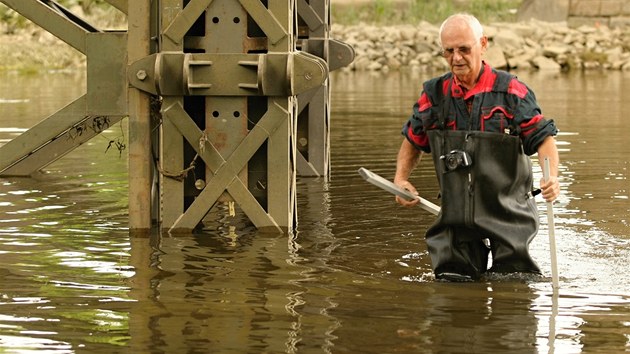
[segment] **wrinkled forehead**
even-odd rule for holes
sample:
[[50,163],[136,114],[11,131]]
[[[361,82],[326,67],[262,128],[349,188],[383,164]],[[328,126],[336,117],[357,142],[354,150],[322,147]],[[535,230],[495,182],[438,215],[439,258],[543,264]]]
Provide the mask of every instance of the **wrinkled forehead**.
[[475,38],[474,32],[470,25],[464,19],[455,18],[445,24],[441,36],[441,41],[442,47],[448,48],[452,48],[464,46],[470,46],[480,39]]

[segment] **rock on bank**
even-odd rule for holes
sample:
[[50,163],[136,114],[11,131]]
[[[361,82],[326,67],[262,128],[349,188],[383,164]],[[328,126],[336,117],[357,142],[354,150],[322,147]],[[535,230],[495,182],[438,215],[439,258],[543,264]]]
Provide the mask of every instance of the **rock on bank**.
[[[484,59],[495,67],[512,70],[590,70],[597,69],[630,71],[630,30],[626,28],[610,28],[603,26],[583,26],[571,29],[566,23],[551,23],[532,20],[528,22],[510,23],[494,23],[484,27],[484,32],[489,38],[489,47]],[[367,25],[357,25],[349,26],[333,24],[331,28],[331,37],[352,45],[356,53],[355,61],[344,70],[367,71],[386,71],[404,68],[423,71],[442,71],[449,68],[444,59],[439,56],[438,34],[439,30],[438,26],[425,22],[414,25],[379,26]]]

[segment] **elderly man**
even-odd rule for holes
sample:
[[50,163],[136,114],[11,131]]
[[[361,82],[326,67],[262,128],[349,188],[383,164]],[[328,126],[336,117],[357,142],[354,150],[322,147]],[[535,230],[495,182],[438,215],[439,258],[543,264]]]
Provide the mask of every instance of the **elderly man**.
[[[560,192],[557,176],[559,159],[554,137],[557,131],[553,121],[544,118],[532,91],[515,77],[506,72],[495,70],[481,59],[489,43],[478,20],[469,14],[455,14],[446,19],[440,29],[441,53],[450,66],[450,72],[424,83],[421,96],[413,108],[413,114],[403,127],[404,138],[398,154],[394,183],[414,193],[417,189],[407,180],[424,153],[431,153],[439,183],[442,208],[437,220],[426,232],[426,240],[436,278],[448,281],[470,281],[478,279],[485,272],[513,272],[540,273],[538,266],[530,256],[528,246],[538,231],[539,221],[536,206],[532,197],[533,179],[529,156],[537,152],[541,167],[545,157],[550,160],[550,179],[539,183],[544,200],[551,202],[557,198]],[[396,201],[405,206],[415,205],[418,201],[407,201],[397,196]],[[492,253],[492,266],[488,270],[488,255]]]

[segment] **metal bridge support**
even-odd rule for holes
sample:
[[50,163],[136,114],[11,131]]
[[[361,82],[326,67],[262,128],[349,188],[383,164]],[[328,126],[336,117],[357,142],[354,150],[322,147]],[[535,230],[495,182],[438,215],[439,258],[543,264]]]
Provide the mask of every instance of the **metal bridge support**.
[[[152,195],[152,191],[154,183],[154,178],[151,130],[151,113],[150,108],[151,96],[137,88],[128,87],[129,122],[128,126],[129,136],[128,170],[129,188],[129,226],[131,234],[144,234],[148,230],[147,225],[151,225],[154,218]],[[127,13],[129,20],[127,51],[127,58],[129,64],[150,55],[156,46],[151,44],[151,30],[152,26],[151,15],[151,0],[135,0],[135,5],[129,8]],[[125,83],[124,77],[120,79]]]
[[[259,229],[287,230],[295,227],[295,174],[328,176],[328,137],[329,121],[327,80],[329,69],[349,64],[355,55],[350,47],[328,39],[329,0],[297,0],[277,0],[106,0],[109,4],[128,14],[129,32],[101,32],[51,0],[0,0],[85,54],[88,59],[88,94],[1,148],[0,175],[28,175],[45,166],[128,114],[129,122],[130,230],[149,230],[152,219],[171,231],[195,229],[214,205],[221,202],[235,203]],[[73,139],[59,139],[64,135],[71,135],[80,127],[84,133]],[[60,147],[61,140],[74,142]]]
[[[298,174],[302,176],[329,176],[330,127],[330,99],[329,80],[325,84],[313,90],[298,95],[297,146],[298,151],[297,160]],[[297,0],[298,16],[298,49],[307,52],[323,59],[327,62],[329,71],[333,71],[350,64],[354,57],[354,52],[351,46],[336,40],[329,38],[330,10],[330,0]]]

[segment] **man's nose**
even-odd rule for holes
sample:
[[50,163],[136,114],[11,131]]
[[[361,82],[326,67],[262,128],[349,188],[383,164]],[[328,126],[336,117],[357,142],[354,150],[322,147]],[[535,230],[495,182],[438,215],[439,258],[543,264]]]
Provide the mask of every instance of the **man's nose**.
[[458,61],[462,59],[463,57],[463,56],[460,51],[456,49],[453,54],[453,61]]

